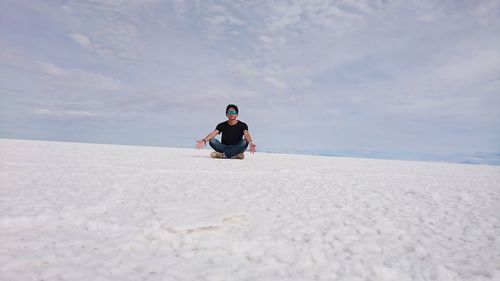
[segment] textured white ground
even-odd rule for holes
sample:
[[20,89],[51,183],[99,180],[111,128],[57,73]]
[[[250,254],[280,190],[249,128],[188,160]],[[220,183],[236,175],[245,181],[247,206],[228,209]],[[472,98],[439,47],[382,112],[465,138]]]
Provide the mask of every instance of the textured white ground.
[[209,150],[181,149],[12,140],[0,139],[0,280],[7,280],[333,280],[500,280],[500,166],[488,166],[376,160],[258,153],[243,160],[209,159]]

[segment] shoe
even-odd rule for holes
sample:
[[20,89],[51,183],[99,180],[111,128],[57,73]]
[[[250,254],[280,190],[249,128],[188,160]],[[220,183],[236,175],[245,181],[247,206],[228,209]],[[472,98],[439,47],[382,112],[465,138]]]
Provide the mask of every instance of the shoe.
[[223,156],[223,153],[218,152],[214,151],[215,152],[211,152],[210,156],[213,158],[223,158],[224,154]]
[[238,159],[243,160],[244,158],[244,154],[242,153],[240,153],[232,157],[232,159]]

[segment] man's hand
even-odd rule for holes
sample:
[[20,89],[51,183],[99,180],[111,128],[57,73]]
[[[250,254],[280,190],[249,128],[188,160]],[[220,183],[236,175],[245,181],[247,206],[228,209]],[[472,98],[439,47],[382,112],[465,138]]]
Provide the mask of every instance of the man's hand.
[[256,151],[256,145],[254,143],[250,143],[250,151],[251,153],[255,153]]
[[196,142],[196,149],[203,149],[205,147],[206,143],[204,140],[199,140],[197,141]]

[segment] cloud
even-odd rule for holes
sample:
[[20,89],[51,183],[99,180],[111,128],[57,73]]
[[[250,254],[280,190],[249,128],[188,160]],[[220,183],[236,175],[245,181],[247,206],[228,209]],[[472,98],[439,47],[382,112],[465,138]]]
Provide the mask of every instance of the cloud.
[[[230,54],[231,60],[229,69],[246,81],[251,91],[282,94],[291,92],[314,84],[314,79],[308,76],[311,72],[311,65],[306,65],[307,60],[322,60],[319,55],[311,55],[319,50],[304,51],[300,46],[309,45],[313,42],[319,40],[324,42],[323,36],[343,30],[348,27],[362,24],[374,8],[370,1],[345,2],[317,1],[262,1],[255,3],[250,3],[243,1],[233,1],[225,3],[214,4],[210,2],[191,2],[176,3],[178,15],[183,21],[197,22],[201,17],[203,25],[198,27],[206,32],[199,34],[207,39],[210,45],[216,48],[226,45],[232,46]],[[320,48],[321,52],[325,52],[325,46],[310,46]]]
[[79,90],[90,89],[104,91],[114,91],[121,88],[122,84],[119,80],[100,74],[78,69],[66,69],[51,63],[44,62],[40,62],[39,65],[42,72],[48,75],[52,78],[50,81],[52,88],[61,91],[70,89],[75,90]]
[[272,47],[277,48],[296,40],[312,40],[329,33],[340,33],[348,30],[352,27],[363,23],[367,15],[371,10],[368,1],[358,1],[342,2],[324,1],[321,0],[317,1],[295,1],[291,2],[277,1],[269,2],[268,10],[271,12],[266,15],[265,25],[259,31],[260,35],[270,38],[281,38],[275,41],[277,45]]
[[235,87],[228,86],[224,87],[220,87],[213,86],[187,91],[181,91],[173,92],[172,90],[136,91],[131,92],[126,95],[117,96],[107,102],[119,108],[120,112],[135,113],[139,114],[144,113],[156,113],[163,114],[174,111],[208,111],[212,108],[222,107],[229,103],[242,104],[255,104],[262,98],[260,94],[255,92]]
[[277,62],[273,63],[265,61],[251,60],[247,60],[245,61],[235,61],[232,66],[235,72],[242,76],[250,82],[250,84],[259,85],[267,85],[271,92],[284,93],[292,89],[298,89],[310,86],[313,82],[307,78],[307,72],[306,68],[297,65],[295,66],[287,66]]
[[[150,1],[70,1],[58,7],[62,14],[62,18],[70,23],[68,27],[73,29],[69,36],[81,46],[93,51],[105,58],[110,59],[135,60],[138,58],[139,54],[137,49],[139,41],[137,40],[143,17],[159,2],[152,0]],[[88,21],[92,24],[80,25],[81,21]]]
[[38,115],[50,116],[55,117],[98,117],[102,115],[101,113],[87,111],[71,110],[56,110],[42,109],[38,108],[33,110],[34,113]]
[[430,75],[435,77],[449,86],[460,84],[461,85],[466,84],[477,83],[500,78],[498,75],[500,72],[500,53],[497,51],[484,49],[482,50],[476,50],[470,54],[450,57],[448,61],[442,65],[436,68],[434,72]]
[[246,22],[240,18],[239,18],[228,11],[228,10],[225,6],[217,5],[212,4],[208,6],[208,10],[210,11],[210,15],[206,18],[206,21],[210,24],[218,25],[223,24],[231,25],[236,26],[241,26],[245,24]]
[[86,48],[88,48],[92,46],[92,44],[89,38],[86,36],[82,34],[78,33],[72,33],[69,35],[71,39],[72,39],[77,43],[83,47]]
[[283,80],[284,71],[281,65],[267,66],[258,66],[252,61],[247,61],[245,62],[236,62],[234,66],[236,71],[248,79],[252,81],[259,80],[265,82],[270,85],[279,90],[286,90],[290,86]]

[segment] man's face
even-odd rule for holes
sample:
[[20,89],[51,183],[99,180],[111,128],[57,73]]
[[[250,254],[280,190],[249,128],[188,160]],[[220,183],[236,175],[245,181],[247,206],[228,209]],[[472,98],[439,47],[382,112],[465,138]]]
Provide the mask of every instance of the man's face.
[[230,120],[234,120],[236,119],[238,115],[235,108],[231,108],[232,107],[228,108],[228,109],[226,113],[227,118]]

